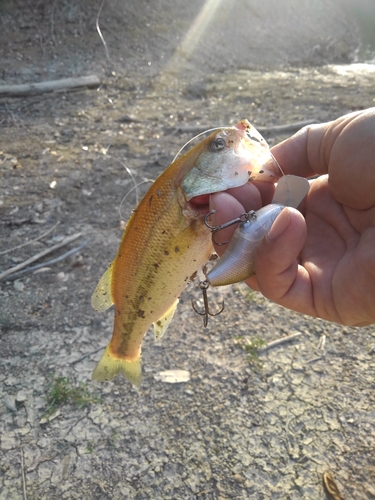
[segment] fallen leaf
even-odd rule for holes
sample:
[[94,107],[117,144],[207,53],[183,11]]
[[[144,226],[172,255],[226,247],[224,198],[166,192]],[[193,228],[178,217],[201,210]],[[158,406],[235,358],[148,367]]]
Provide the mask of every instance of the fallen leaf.
[[185,370],[173,369],[169,370],[167,370],[159,372],[154,375],[155,380],[171,384],[188,382],[190,379],[190,372]]

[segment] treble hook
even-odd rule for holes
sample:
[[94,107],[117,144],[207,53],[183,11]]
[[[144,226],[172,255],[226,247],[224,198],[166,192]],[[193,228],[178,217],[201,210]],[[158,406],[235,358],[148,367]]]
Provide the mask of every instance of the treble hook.
[[221,308],[217,313],[212,313],[209,308],[208,300],[207,295],[207,290],[209,287],[209,282],[206,280],[200,282],[198,286],[202,292],[204,305],[204,309],[203,312],[200,312],[195,305],[193,299],[192,302],[192,307],[195,312],[199,315],[204,316],[203,323],[204,323],[204,327],[207,327],[208,321],[208,316],[216,316],[220,314],[224,309],[225,305],[223,300]]
[[216,212],[216,210],[213,210],[205,216],[204,221],[205,225],[212,231],[212,240],[214,244],[218,246],[222,246],[229,243],[229,241],[223,242],[224,243],[219,243],[215,241],[215,234],[219,231],[228,227],[235,224],[240,223],[248,222],[252,219],[256,219],[257,216],[255,211],[252,210],[247,213],[243,213],[237,218],[218,226],[213,226],[208,222],[208,218]]

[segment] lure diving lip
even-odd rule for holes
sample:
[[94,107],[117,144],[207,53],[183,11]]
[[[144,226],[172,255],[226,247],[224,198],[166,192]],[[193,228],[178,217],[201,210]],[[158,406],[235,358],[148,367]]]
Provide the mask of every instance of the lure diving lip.
[[309,190],[310,185],[307,179],[301,177],[290,175],[286,175],[279,179],[273,198],[272,203],[255,212],[249,212],[247,220],[239,224],[224,254],[218,261],[216,265],[207,273],[206,278],[209,285],[214,286],[220,286],[232,284],[246,280],[255,274],[255,266],[254,262],[255,250],[262,238],[267,234],[276,218],[286,206],[297,208]]

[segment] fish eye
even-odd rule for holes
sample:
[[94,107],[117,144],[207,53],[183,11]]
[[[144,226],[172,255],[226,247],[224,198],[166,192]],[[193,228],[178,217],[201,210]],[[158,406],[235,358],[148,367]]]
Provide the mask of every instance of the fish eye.
[[226,143],[225,139],[221,138],[222,137],[217,137],[212,141],[210,145],[211,151],[215,152],[220,151],[226,147]]

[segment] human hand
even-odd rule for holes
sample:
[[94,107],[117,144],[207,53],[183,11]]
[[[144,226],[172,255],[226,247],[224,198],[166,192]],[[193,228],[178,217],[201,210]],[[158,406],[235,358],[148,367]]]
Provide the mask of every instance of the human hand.
[[[304,216],[298,211],[291,208],[284,209],[256,250],[255,263],[256,275],[245,282],[253,289],[261,291],[266,297],[283,306],[302,313],[347,325],[363,326],[375,323],[375,107],[343,116],[331,122],[306,127],[290,138],[272,148],[272,153],[278,161],[284,173],[308,177],[319,175],[318,179],[312,181],[311,188],[301,209]],[[218,211],[211,217],[212,224],[219,225],[238,216],[245,211],[256,210],[271,202],[275,186],[267,183],[255,182],[211,196],[211,209]],[[228,241],[235,230],[233,226],[215,234],[215,240],[219,242]],[[225,247],[215,246],[219,255],[224,253]]]

